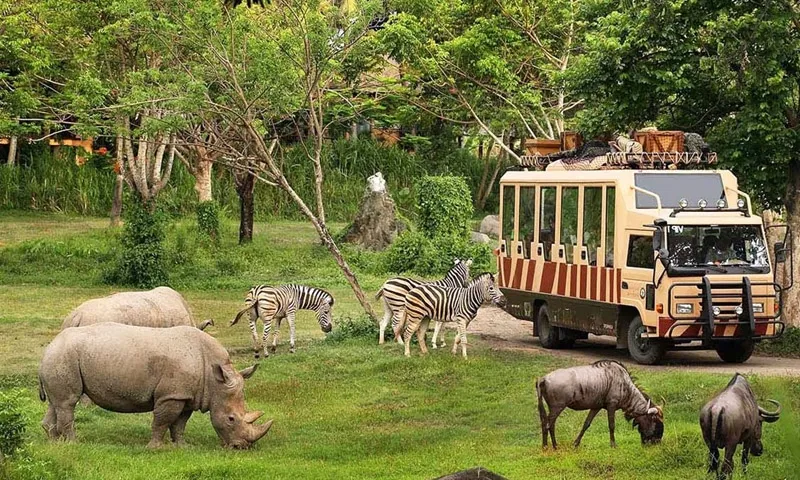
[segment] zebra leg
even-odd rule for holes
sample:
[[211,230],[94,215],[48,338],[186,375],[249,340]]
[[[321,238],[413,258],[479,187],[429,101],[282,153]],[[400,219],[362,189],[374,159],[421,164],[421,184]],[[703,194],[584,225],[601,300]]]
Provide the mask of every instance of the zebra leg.
[[398,344],[402,345],[404,344],[403,335],[403,324],[400,322],[403,322],[403,311],[402,310],[394,312],[392,322],[394,335],[396,340]]
[[[394,315],[392,310],[388,302],[384,296],[383,301],[384,315],[379,325],[380,329],[379,340],[379,344],[383,344],[385,341],[385,332],[386,328],[389,324],[390,319],[393,319]],[[393,332],[394,330],[395,322],[393,322]]]
[[289,324],[290,334],[290,353],[295,353],[295,313],[293,312],[287,315],[287,319]]
[[[268,341],[271,331],[272,323],[273,319],[270,318],[263,321],[264,325],[263,335],[262,340],[263,350],[263,354],[265,358],[269,357],[268,345]],[[258,358],[258,352],[255,357]]]
[[[442,329],[443,325],[443,322],[438,322],[438,320],[435,324],[433,336],[432,341],[432,349],[436,349],[441,346],[442,347],[446,347],[445,338],[445,333]],[[438,342],[440,331],[441,333],[441,342]]]
[[428,317],[425,317],[421,322],[417,331],[417,337],[422,356],[423,355],[427,354],[428,350],[426,344],[425,335],[427,331],[428,327],[430,321]]
[[251,308],[249,326],[251,334],[253,348],[255,353],[255,358],[258,359],[261,346],[258,341],[257,324],[257,317]]
[[282,323],[283,317],[278,317],[274,320],[276,320],[275,328],[273,334],[273,339],[271,347],[271,352],[274,353],[276,352],[277,345],[279,334],[281,323]]
[[459,319],[457,323],[458,329],[457,337],[457,341],[454,341],[453,350],[453,354],[456,354],[458,345],[461,344],[462,354],[463,358],[467,358],[466,345],[467,345],[466,330],[466,323],[463,319]]
[[421,319],[417,318],[409,317],[406,312],[405,319],[405,323],[404,328],[403,341],[405,349],[405,356],[410,358],[410,342],[412,335],[416,332],[419,327],[419,323]]

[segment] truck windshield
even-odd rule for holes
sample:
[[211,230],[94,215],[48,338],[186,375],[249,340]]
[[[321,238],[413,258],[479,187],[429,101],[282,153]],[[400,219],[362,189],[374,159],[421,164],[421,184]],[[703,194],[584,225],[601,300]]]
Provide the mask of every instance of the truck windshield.
[[769,265],[766,246],[760,227],[753,225],[723,225],[695,226],[669,225],[668,230],[668,246],[670,262],[677,267],[706,267],[709,273],[741,274],[746,273],[769,273]]

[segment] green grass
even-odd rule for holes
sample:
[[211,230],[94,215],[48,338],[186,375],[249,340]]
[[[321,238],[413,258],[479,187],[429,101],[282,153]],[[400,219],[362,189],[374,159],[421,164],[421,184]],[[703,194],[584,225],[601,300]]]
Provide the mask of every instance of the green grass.
[[[108,254],[116,234],[103,229],[104,219],[0,214],[0,261],[17,267],[13,273],[0,268],[0,389],[21,388],[28,422],[29,462],[14,462],[5,472],[23,478],[120,479],[430,478],[479,464],[512,479],[670,479],[705,478],[705,453],[696,418],[701,405],[730,379],[726,376],[675,371],[652,373],[631,368],[641,384],[655,399],[666,399],[666,432],[662,445],[644,448],[630,425],[617,416],[617,449],[609,449],[605,415],[599,415],[577,451],[569,447],[585,417],[585,412],[566,412],[558,422],[559,451],[542,451],[533,380],[555,368],[570,365],[568,358],[491,349],[473,336],[467,361],[443,351],[406,359],[396,344],[377,345],[374,339],[325,340],[312,316],[304,312],[298,318],[298,352],[288,354],[286,325],[277,355],[263,361],[258,373],[245,384],[248,408],[264,410],[276,423],[269,434],[251,451],[234,452],[221,449],[207,415],[195,414],[186,428],[189,447],[147,451],[151,416],[116,414],[94,407],[77,406],[77,444],[48,443],[38,425],[45,409],[36,394],[36,371],[43,348],[58,331],[62,318],[83,300],[121,290],[99,284],[100,257]],[[246,325],[225,326],[241,305],[244,293],[251,283],[300,281],[325,286],[336,295],[334,321],[358,314],[358,304],[309,226],[291,221],[257,225],[254,245],[236,248],[234,224],[225,220],[220,250],[203,247],[193,236],[191,222],[179,222],[168,231],[168,243],[173,252],[183,234],[183,248],[193,257],[173,266],[173,279],[200,319],[212,317],[219,323],[209,331],[233,353],[233,360],[240,368],[253,362]],[[765,455],[750,462],[749,479],[797,478],[800,441],[797,435],[800,378],[750,377],[759,398],[775,398],[785,405],[781,421],[764,426]],[[361,281],[371,294],[384,279],[361,272]],[[45,266],[65,254],[58,269]],[[236,265],[220,267],[221,257]]]

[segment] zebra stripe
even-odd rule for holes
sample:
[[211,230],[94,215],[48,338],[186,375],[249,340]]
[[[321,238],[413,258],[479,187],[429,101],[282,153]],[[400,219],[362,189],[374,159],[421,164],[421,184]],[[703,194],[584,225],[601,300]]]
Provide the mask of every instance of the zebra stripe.
[[[249,313],[249,323],[256,359],[261,349],[258,340],[256,321],[260,318],[264,326],[262,341],[264,357],[268,357],[267,343],[270,333],[274,333],[271,350],[274,354],[276,349],[280,325],[283,318],[288,318],[290,333],[290,352],[295,353],[295,315],[297,310],[309,310],[317,313],[317,320],[323,332],[330,332],[332,327],[331,316],[331,309],[334,303],[334,297],[326,291],[317,288],[293,284],[274,287],[259,285],[250,288],[245,300],[245,308],[239,312],[230,325],[235,325],[245,313]],[[276,320],[276,329],[272,332],[272,320]]]
[[391,318],[393,331],[395,330],[405,307],[406,296],[411,289],[427,284],[450,287],[464,287],[469,279],[469,270],[472,260],[455,259],[453,267],[448,272],[443,279],[433,282],[429,282],[403,277],[397,277],[387,280],[375,297],[383,299],[384,315],[380,323],[380,329],[379,344],[383,344],[385,340],[385,330]]
[[468,325],[475,317],[480,306],[488,300],[500,305],[504,303],[505,299],[496,286],[494,274],[485,273],[472,280],[466,288],[454,288],[431,285],[422,285],[411,290],[407,295],[403,318],[394,333],[399,334],[404,328],[403,339],[405,346],[405,355],[410,357],[410,338],[416,332],[422,354],[427,353],[424,337],[430,321],[457,323],[458,331],[452,350],[454,355],[460,342],[462,347],[462,355],[466,358],[466,329]]

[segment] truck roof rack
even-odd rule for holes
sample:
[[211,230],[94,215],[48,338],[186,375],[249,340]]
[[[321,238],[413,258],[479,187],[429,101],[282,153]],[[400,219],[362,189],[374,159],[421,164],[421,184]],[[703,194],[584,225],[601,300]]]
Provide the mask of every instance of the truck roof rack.
[[545,155],[526,155],[520,157],[519,166],[524,167],[542,169],[563,170],[604,170],[627,169],[675,169],[683,167],[692,167],[717,163],[717,154],[713,152],[704,153],[696,152],[647,152],[635,153],[613,152],[594,157],[566,157],[560,153]]

